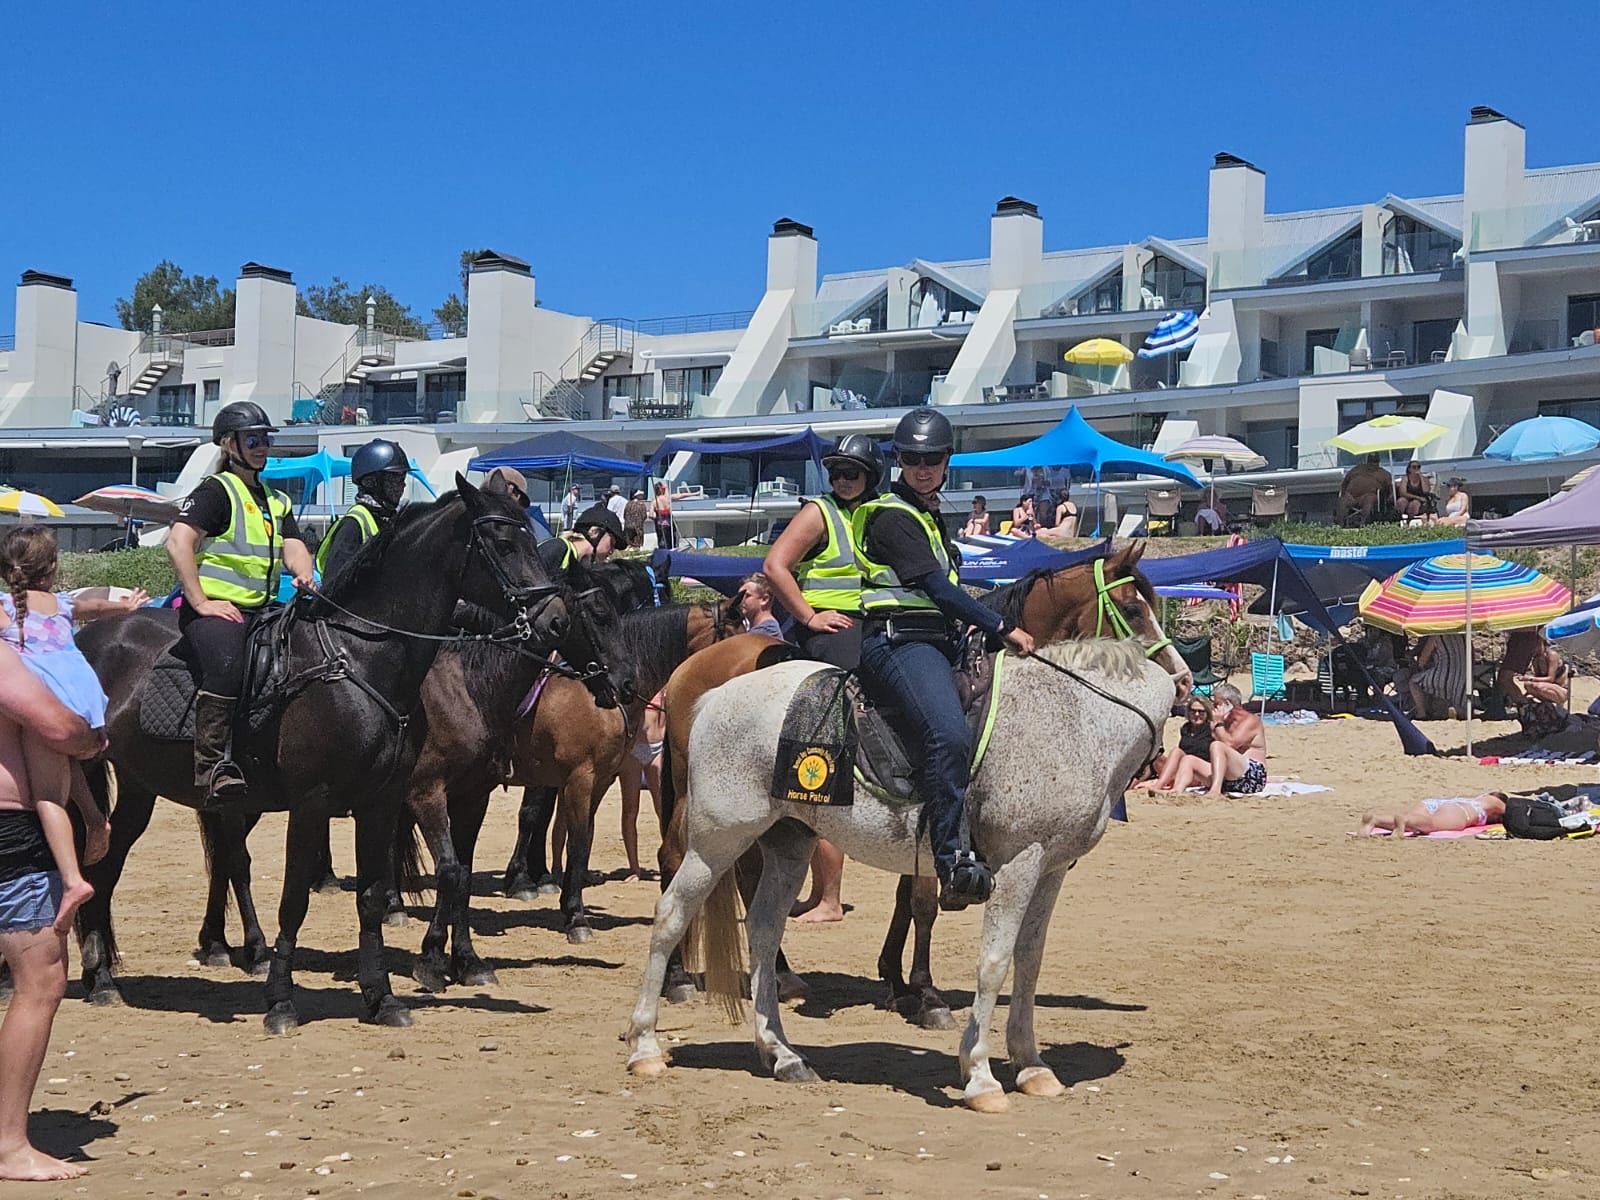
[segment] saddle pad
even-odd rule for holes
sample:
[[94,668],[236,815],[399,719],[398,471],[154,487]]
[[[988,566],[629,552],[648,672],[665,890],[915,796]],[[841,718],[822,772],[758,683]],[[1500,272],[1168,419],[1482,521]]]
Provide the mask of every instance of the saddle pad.
[[197,687],[189,666],[169,650],[157,660],[143,687],[139,712],[140,726],[143,733],[154,740],[192,741],[195,732],[194,704]]
[[845,806],[853,803],[854,732],[848,719],[845,699],[848,673],[831,667],[809,676],[791,698],[780,733],[770,792],[772,799],[816,805]]

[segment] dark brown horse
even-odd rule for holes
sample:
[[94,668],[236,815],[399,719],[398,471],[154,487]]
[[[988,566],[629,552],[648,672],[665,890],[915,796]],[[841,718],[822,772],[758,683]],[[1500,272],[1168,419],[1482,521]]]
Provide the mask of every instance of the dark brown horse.
[[475,844],[494,788],[505,781],[509,764],[512,782],[524,784],[520,839],[507,870],[509,895],[530,884],[528,855],[543,859],[544,824],[538,821],[544,796],[556,796],[567,827],[568,843],[561,902],[566,936],[573,944],[588,940],[593,930],[583,897],[592,840],[594,811],[627,761],[645,702],[661,688],[673,669],[696,650],[711,644],[729,629],[726,605],[667,605],[623,613],[602,649],[607,661],[631,676],[635,697],[622,707],[601,707],[588,689],[570,679],[550,676],[516,716],[514,735],[502,742],[496,758],[474,767],[468,755],[477,744],[483,719],[475,709],[461,708],[461,697],[484,694],[482,669],[465,660],[460,679],[440,680],[441,756],[435,768],[417,770],[409,810],[436,863],[455,861],[457,869],[439,871],[435,907],[413,975],[428,990],[440,990],[450,982],[492,983],[494,970],[474,952],[469,921],[471,865]]
[[[1136,568],[1144,543],[1132,543],[1107,557],[1054,571],[1038,571],[983,598],[985,603],[1034,636],[1037,645],[1091,636],[1131,636],[1155,647],[1169,670],[1180,677],[1180,695],[1188,668],[1159,634],[1154,591]],[[667,762],[663,771],[665,832],[660,857],[663,891],[683,859],[683,800],[687,782],[687,748],[695,701],[714,687],[775,661],[776,640],[745,636],[690,659],[667,684]],[[904,876],[897,887],[895,910],[879,960],[880,977],[888,988],[888,1004],[927,1028],[954,1029],[954,1019],[931,979],[931,931],[938,912],[936,878]],[[663,996],[678,1003],[693,996],[693,984],[676,951],[669,961]],[[759,850],[739,863],[739,883],[748,903],[760,871]],[[792,995],[803,994],[803,984],[792,974],[780,948],[778,966],[780,987]],[[918,932],[909,982],[902,973],[905,940],[913,921]]]
[[[392,527],[372,540],[305,610],[288,633],[286,697],[259,730],[238,736],[234,750],[250,780],[249,810],[215,813],[223,878],[249,878],[243,831],[250,812],[288,809],[289,825],[278,938],[271,952],[265,1025],[270,1034],[296,1029],[292,968],[296,939],[306,912],[315,839],[331,807],[348,804],[356,823],[359,977],[367,1021],[396,1026],[410,1024],[410,1013],[392,994],[382,962],[382,922],[395,832],[407,778],[423,737],[417,696],[461,598],[509,618],[494,635],[536,651],[560,642],[570,621],[565,602],[540,565],[530,527],[519,505],[497,491],[480,491],[458,476],[456,494],[406,510]],[[87,873],[96,893],[79,915],[85,985],[91,1002],[111,1003],[121,999],[111,970],[116,952],[110,916],[113,892],[132,845],[148,825],[157,794],[198,808],[190,742],[150,740],[141,730],[139,707],[151,667],[179,637],[175,611],[144,610],[89,626],[79,643],[111,697],[106,729],[118,785],[109,853]],[[104,772],[92,771],[90,780],[105,791]]]

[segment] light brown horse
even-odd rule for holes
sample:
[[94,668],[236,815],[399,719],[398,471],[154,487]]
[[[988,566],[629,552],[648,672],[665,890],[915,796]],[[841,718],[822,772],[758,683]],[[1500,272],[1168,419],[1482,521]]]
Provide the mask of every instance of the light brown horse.
[[[1151,654],[1178,678],[1180,698],[1187,695],[1188,668],[1159,632],[1154,591],[1136,567],[1145,545],[1136,541],[1098,561],[1092,560],[1055,571],[1038,571],[983,598],[983,602],[1035,637],[1036,645],[1094,636],[1131,636],[1151,647]],[[683,860],[683,800],[687,789],[687,748],[695,701],[713,688],[781,659],[778,640],[745,634],[693,657],[675,672],[666,687],[667,759],[663,772],[663,842],[660,857],[663,890]],[[895,910],[879,960],[880,979],[888,986],[887,1004],[926,1028],[953,1029],[956,1021],[931,980],[931,931],[938,914],[936,878],[903,876],[897,888]],[[674,1003],[693,997],[693,984],[676,951],[670,960],[662,995]],[[760,871],[759,847],[739,863],[739,884],[748,904]],[[793,975],[780,948],[778,962],[780,991],[786,999],[805,994],[803,982]],[[909,983],[902,974],[905,940],[914,921],[917,935]]]

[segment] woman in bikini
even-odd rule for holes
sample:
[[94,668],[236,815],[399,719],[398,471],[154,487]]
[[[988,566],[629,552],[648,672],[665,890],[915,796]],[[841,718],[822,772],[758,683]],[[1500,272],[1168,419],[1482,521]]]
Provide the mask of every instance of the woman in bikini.
[[1408,831],[1423,834],[1448,831],[1457,831],[1492,824],[1501,820],[1505,814],[1507,795],[1502,792],[1487,792],[1475,797],[1465,797],[1423,800],[1407,813],[1383,816],[1370,811],[1362,816],[1360,827],[1361,834],[1370,834],[1377,830],[1387,830],[1402,838]]

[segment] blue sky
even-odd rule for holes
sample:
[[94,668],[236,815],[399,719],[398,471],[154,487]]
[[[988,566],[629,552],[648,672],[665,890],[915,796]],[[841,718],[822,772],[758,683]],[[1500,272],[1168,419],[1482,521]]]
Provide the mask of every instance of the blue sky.
[[1462,127],[1473,104],[1493,105],[1527,126],[1529,166],[1600,160],[1600,129],[1590,101],[1596,47],[1593,5],[1546,4],[1535,17],[1507,4],[1188,5],[960,4],[412,4],[130,5],[63,3],[13,6],[0,52],[5,114],[0,153],[0,334],[12,330],[15,278],[30,267],[73,276],[83,319],[114,323],[114,301],[161,258],[229,283],[249,259],[292,270],[297,282],[381,282],[423,316],[456,285],[459,250],[484,245],[528,259],[543,303],[568,312],[641,318],[755,307],[764,279],[764,239],[775,217],[792,216],[816,227],[824,272],[985,255],[993,201],[1011,192],[1041,206],[1048,249],[1204,234],[1206,171],[1216,150],[1238,153],[1267,169],[1269,212],[1460,190]]

